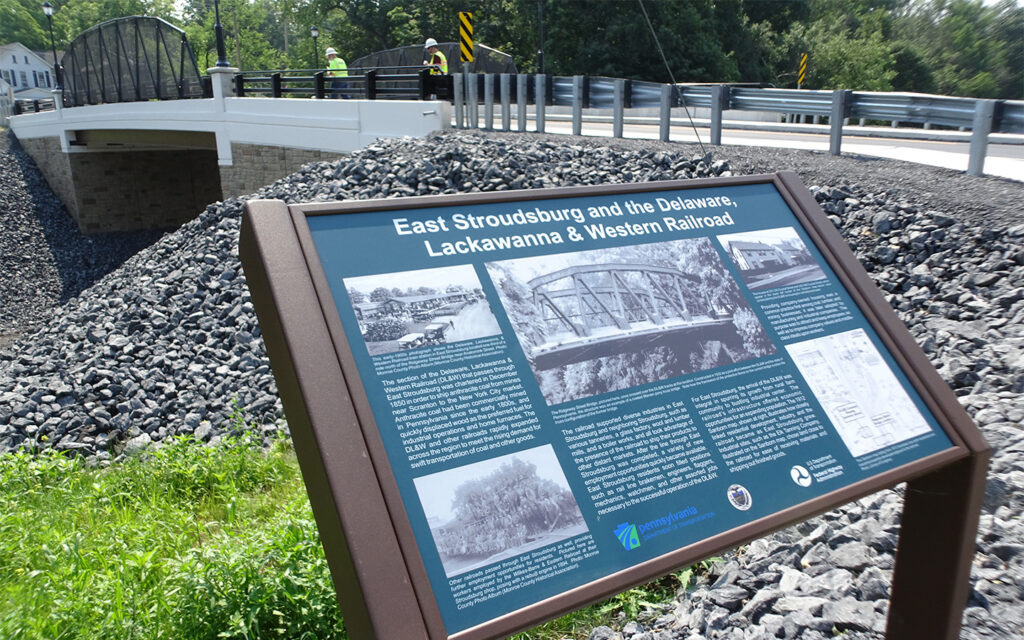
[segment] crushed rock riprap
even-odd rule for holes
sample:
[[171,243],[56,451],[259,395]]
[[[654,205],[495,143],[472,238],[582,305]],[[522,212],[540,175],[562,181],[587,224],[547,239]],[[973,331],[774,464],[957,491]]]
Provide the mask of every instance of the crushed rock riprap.
[[[711,158],[695,145],[551,136],[449,132],[420,140],[383,141],[333,162],[314,163],[250,196],[305,202],[645,181],[796,170],[994,448],[962,637],[971,640],[1024,638],[1024,402],[1024,241],[1023,184],[887,160],[779,149],[716,147]],[[101,464],[176,434],[213,442],[234,428],[251,428],[231,419],[237,407],[268,437],[287,428],[236,252],[243,198],[212,204],[192,222],[156,240],[129,235],[124,243],[80,236],[26,156],[13,145],[1,149],[0,244],[0,333],[20,338],[0,349],[0,451],[53,448],[75,452]],[[592,630],[590,638],[631,640],[766,639],[882,638],[902,502],[900,490],[884,491],[730,552],[698,586],[632,620]],[[75,281],[69,274],[88,257],[97,266]]]

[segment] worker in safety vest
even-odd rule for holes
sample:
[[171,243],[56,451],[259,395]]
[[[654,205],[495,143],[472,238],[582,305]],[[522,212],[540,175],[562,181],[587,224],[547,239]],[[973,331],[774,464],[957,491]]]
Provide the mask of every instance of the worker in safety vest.
[[448,74],[448,63],[444,54],[440,51],[436,40],[432,38],[428,38],[425,43],[425,48],[430,57],[423,64],[432,66],[431,75]]
[[348,94],[340,94],[335,91],[349,87],[347,81],[339,79],[348,76],[346,61],[339,56],[334,48],[328,47],[325,52],[328,60],[328,71],[326,75],[332,79],[330,86],[333,90],[328,96],[328,98],[348,98]]

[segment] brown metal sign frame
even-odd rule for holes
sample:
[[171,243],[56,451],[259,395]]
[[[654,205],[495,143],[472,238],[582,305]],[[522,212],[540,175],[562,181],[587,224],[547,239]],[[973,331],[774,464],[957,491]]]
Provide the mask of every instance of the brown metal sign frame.
[[[872,493],[907,481],[901,532],[892,582],[887,638],[956,639],[968,593],[970,571],[990,454],[987,443],[794,172],[769,175],[347,202],[288,205],[276,200],[247,202],[240,238],[240,254],[350,638],[357,639],[481,640],[506,636]],[[836,490],[454,634],[446,630],[361,379],[306,220],[307,216],[423,209],[433,207],[757,184],[772,183],[951,441],[952,447]]]

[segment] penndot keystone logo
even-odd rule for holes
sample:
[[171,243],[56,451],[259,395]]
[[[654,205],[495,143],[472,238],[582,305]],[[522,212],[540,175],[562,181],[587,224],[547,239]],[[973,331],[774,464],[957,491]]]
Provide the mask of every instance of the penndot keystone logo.
[[639,534],[636,525],[628,523],[623,523],[618,525],[614,532],[615,534],[626,550],[631,550],[640,546]]

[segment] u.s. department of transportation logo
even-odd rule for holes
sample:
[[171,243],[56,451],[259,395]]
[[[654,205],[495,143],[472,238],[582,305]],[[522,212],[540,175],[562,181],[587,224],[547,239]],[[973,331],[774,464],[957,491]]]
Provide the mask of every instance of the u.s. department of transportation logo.
[[613,531],[626,550],[631,550],[640,546],[639,534],[636,525],[628,523],[622,523]]
[[750,509],[752,505],[752,497],[748,490],[743,486],[738,484],[732,484],[727,491],[727,497],[732,506],[739,510],[744,511]]

